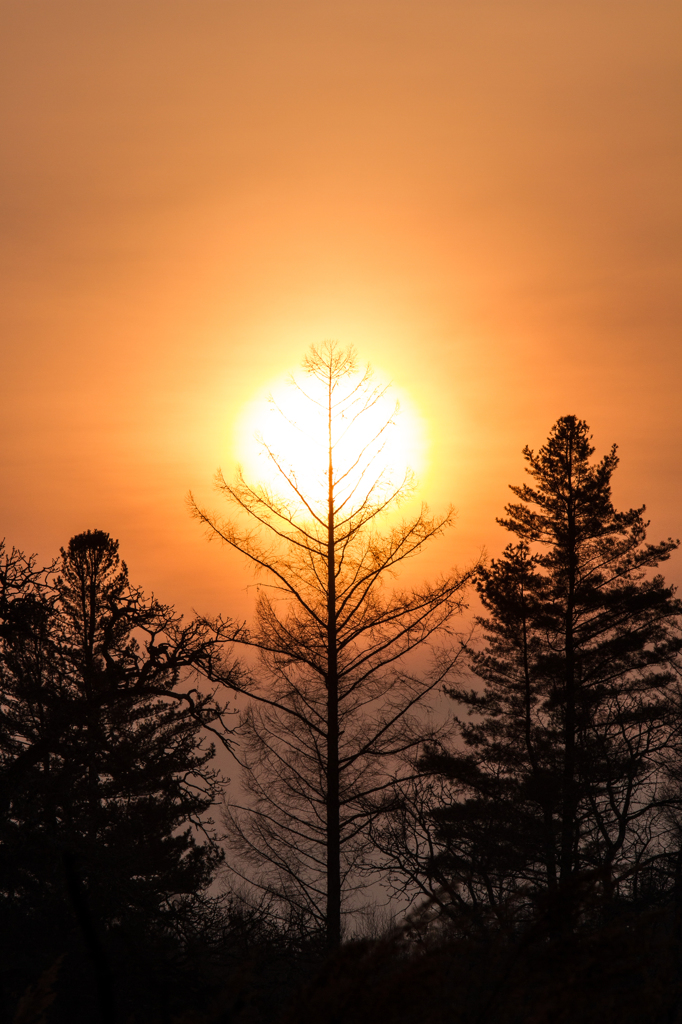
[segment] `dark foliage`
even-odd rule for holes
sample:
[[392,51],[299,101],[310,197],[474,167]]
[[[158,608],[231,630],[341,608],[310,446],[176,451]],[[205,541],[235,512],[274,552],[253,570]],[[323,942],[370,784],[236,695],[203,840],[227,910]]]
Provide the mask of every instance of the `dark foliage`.
[[678,545],[673,540],[648,545],[642,508],[620,513],[612,505],[610,480],[617,463],[615,449],[595,464],[587,424],[570,416],[558,420],[541,452],[523,451],[534,486],[511,487],[519,502],[507,506],[507,518],[499,521],[519,539],[479,574],[479,592],[489,615],[480,619],[484,642],[469,661],[483,688],[451,687],[448,692],[470,715],[457,721],[460,745],[453,749],[431,747],[420,763],[424,777],[413,787],[379,839],[385,849],[392,845],[396,867],[465,929],[497,927],[514,930],[524,921],[544,919],[551,932],[575,926],[588,893],[598,892],[604,901],[630,899],[667,853],[671,795],[665,788],[665,766],[677,728],[675,695],[676,661],[681,646],[680,603],[655,569]]
[[119,958],[172,939],[195,909],[223,857],[208,811],[219,795],[222,779],[211,763],[215,748],[200,737],[201,725],[216,729],[226,710],[188,687],[187,670],[208,665],[222,638],[194,622],[187,626],[169,609],[130,585],[125,564],[119,560],[117,543],[100,530],[73,537],[54,572],[42,572],[18,551],[3,555],[0,572],[0,780],[3,815],[0,825],[0,911],[3,972],[10,992],[19,990],[37,963],[46,970],[65,953],[60,975],[72,975],[71,991],[85,991],[93,983],[101,1012],[115,1003],[115,966]]
[[682,1019],[682,972],[679,916],[668,910],[619,917],[594,929],[547,942],[531,930],[509,941],[499,932],[483,938],[447,938],[424,943],[407,942],[404,932],[376,943],[349,944],[327,963],[298,996],[284,1019],[287,1024],[322,1021],[338,1024],[415,1024],[571,1024],[611,1024],[678,1024]]

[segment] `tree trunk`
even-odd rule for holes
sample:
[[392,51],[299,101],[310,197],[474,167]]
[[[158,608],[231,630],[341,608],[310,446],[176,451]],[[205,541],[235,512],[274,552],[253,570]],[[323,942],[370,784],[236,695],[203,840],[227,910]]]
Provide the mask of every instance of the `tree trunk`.
[[562,929],[570,929],[573,915],[573,904],[572,885],[575,872],[576,820],[575,764],[576,698],[574,623],[576,575],[577,571],[576,530],[573,488],[573,450],[571,445],[569,453],[568,486],[569,491],[567,517],[567,564],[568,572],[565,617],[564,731],[564,745],[562,795],[562,817],[560,871],[561,902],[560,925]]
[[327,572],[327,777],[326,805],[327,883],[326,937],[329,949],[337,949],[341,941],[341,864],[339,744],[339,708],[336,597],[334,497],[333,462],[331,411],[332,406],[330,388],[329,403],[328,440],[329,450],[328,473]]

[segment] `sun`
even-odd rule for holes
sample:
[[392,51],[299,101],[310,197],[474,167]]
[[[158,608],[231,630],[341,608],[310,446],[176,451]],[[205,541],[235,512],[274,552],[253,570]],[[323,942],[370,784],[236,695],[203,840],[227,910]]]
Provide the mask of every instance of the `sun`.
[[[264,486],[296,504],[323,505],[327,501],[329,445],[328,396],[321,384],[299,370],[279,376],[245,405],[236,423],[234,452],[247,480]],[[418,476],[424,467],[426,446],[424,424],[407,395],[398,389],[379,372],[373,371],[372,387],[373,401],[359,407],[353,404],[353,391],[363,378],[364,368],[344,382],[343,390],[335,395],[332,429],[333,476],[338,481],[340,494],[361,494],[364,486],[382,474],[388,486],[398,486],[410,473]]]

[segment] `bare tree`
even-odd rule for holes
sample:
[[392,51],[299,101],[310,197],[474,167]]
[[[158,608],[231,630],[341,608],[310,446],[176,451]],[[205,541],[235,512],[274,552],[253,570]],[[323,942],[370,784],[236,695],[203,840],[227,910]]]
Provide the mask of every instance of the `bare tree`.
[[[466,585],[476,568],[443,574],[435,583],[401,591],[385,587],[406,560],[452,524],[452,509],[435,518],[424,504],[416,516],[391,527],[384,518],[414,490],[410,472],[396,482],[389,467],[382,468],[387,437],[397,410],[375,425],[387,389],[374,383],[370,367],[359,373],[354,350],[327,343],[311,349],[303,364],[308,381],[305,388],[292,380],[299,401],[319,416],[319,430],[306,428],[310,440],[319,442],[321,490],[317,495],[287,458],[263,440],[264,449],[284,492],[248,483],[240,472],[234,484],[217,475],[217,487],[236,513],[246,514],[246,527],[200,508],[190,494],[192,514],[215,536],[247,557],[265,580],[258,596],[256,625],[243,640],[260,651],[262,672],[246,689],[253,699],[243,719],[245,802],[228,808],[232,844],[248,877],[289,914],[322,930],[331,948],[341,941],[343,909],[369,864],[368,822],[393,789],[399,758],[418,747],[423,733],[417,718],[419,707],[448,676],[460,645],[445,650],[435,647],[436,636],[449,633],[452,616],[462,611]],[[410,672],[406,657],[425,644],[434,655],[430,670]]]

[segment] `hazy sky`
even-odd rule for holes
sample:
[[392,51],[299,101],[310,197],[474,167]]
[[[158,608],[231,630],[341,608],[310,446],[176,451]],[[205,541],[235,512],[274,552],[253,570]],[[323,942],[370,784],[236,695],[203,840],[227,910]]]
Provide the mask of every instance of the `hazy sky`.
[[[240,451],[241,408],[299,362],[310,343],[332,338],[351,344],[389,378],[423,421],[429,445],[420,494],[437,508],[451,501],[459,510],[458,527],[437,552],[440,562],[465,563],[484,545],[495,555],[507,540],[494,520],[523,474],[522,447],[540,447],[557,417],[572,412],[590,423],[599,454],[617,441],[622,461],[614,482],[617,505],[648,504],[652,540],[682,533],[682,432],[680,314],[680,4],[663,0],[335,0],[0,0],[2,409],[0,537],[47,560],[80,529],[102,528],[119,538],[134,581],[180,607],[240,614],[247,577],[236,557],[206,542],[184,507],[188,488],[210,505],[215,468],[231,473]],[[682,582],[682,555],[664,571]]]

